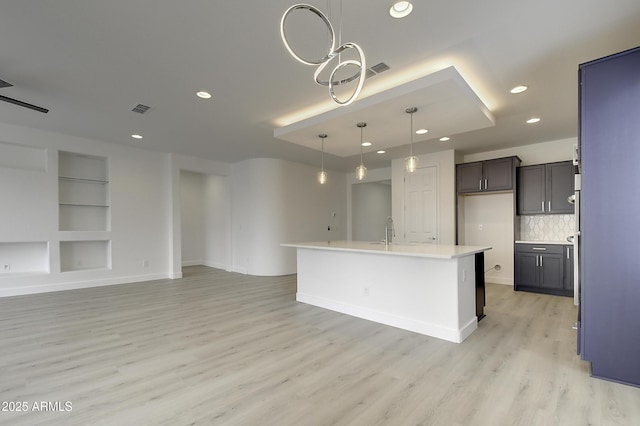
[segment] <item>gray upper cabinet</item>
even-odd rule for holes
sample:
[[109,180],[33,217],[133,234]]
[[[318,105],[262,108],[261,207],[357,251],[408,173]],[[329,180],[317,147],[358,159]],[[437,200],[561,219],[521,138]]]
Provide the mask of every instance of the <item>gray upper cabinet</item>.
[[517,171],[517,211],[519,215],[534,214],[540,214],[544,212],[544,206],[546,198],[546,183],[545,164],[532,166],[519,167]]
[[518,215],[537,214],[574,214],[574,206],[567,201],[568,197],[574,193],[574,180],[575,168],[571,161],[519,167],[517,174],[517,211]]
[[457,193],[467,193],[482,192],[483,164],[482,162],[474,162],[472,163],[466,163],[457,165]]
[[519,163],[518,157],[507,157],[479,162],[465,163],[457,165],[457,190],[458,194],[467,194],[496,191],[506,191],[513,190],[515,179],[515,169]]
[[574,205],[568,202],[567,198],[575,193],[575,188],[574,180],[575,172],[575,167],[571,161],[565,162],[546,164],[546,183],[547,213],[556,214],[574,214]]

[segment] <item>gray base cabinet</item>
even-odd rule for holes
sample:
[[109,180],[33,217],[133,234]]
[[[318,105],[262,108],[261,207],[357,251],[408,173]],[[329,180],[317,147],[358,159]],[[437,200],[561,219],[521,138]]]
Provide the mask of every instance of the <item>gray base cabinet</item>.
[[515,251],[515,281],[514,290],[519,291],[527,291],[567,296],[573,296],[572,283],[566,281],[572,277],[566,276],[567,270],[573,270],[573,263],[566,260],[565,252],[571,246],[542,244],[516,244]]
[[574,289],[574,250],[573,246],[566,245],[568,246],[564,246],[564,290],[568,291],[572,296]]

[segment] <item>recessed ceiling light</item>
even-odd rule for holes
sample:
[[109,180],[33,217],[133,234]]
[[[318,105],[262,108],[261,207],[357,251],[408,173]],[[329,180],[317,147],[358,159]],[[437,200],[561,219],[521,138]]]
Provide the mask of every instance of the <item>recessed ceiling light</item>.
[[439,140],[443,142],[449,141],[450,139],[450,137],[444,136],[446,137],[441,137]]
[[143,137],[142,135],[136,134],[132,134],[131,137],[135,139],[142,139]]
[[542,120],[541,119],[537,117],[534,117],[527,120],[526,123],[531,124],[537,123]]
[[523,85],[518,85],[520,86],[516,86],[510,90],[510,93],[515,94],[521,93],[527,90],[528,88],[527,86]]
[[209,99],[213,96],[208,92],[204,91],[199,91],[195,94],[199,97],[205,99]]
[[410,1],[398,1],[394,3],[389,12],[392,17],[397,18],[402,18],[408,16],[412,11],[413,7]]
[[428,130],[423,128],[424,129],[420,129],[415,132],[415,133],[420,135],[428,133]]
[[379,154],[383,154],[387,152],[384,150],[379,150],[375,153]]
[[363,142],[361,145],[364,147],[368,147],[372,145],[372,143],[370,142]]

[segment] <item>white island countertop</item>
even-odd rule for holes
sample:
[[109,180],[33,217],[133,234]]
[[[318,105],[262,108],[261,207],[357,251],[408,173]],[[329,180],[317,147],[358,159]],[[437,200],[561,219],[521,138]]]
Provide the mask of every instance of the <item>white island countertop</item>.
[[470,255],[490,250],[491,246],[472,246],[456,245],[434,244],[411,244],[393,243],[386,245],[382,242],[370,242],[356,241],[339,240],[335,241],[308,242],[298,243],[288,243],[280,245],[287,247],[302,248],[324,250],[369,253],[416,257],[429,258],[452,259]]

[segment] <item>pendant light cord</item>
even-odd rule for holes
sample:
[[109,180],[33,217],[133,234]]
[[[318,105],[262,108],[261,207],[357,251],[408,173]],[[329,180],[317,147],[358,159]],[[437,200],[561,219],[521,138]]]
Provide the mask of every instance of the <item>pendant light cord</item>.
[[413,156],[413,152],[412,148],[413,142],[413,113],[414,112],[410,113],[410,155]]
[[363,165],[363,130],[364,126],[361,126],[360,129],[361,136],[360,140],[361,156],[361,165]]

